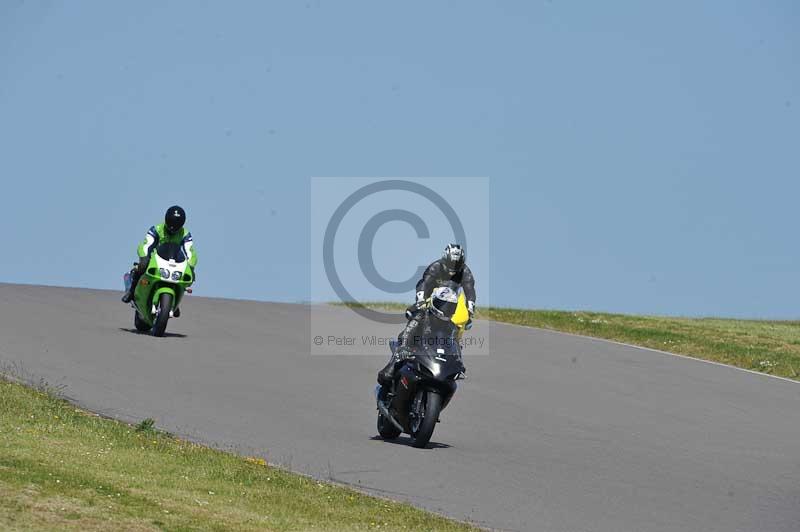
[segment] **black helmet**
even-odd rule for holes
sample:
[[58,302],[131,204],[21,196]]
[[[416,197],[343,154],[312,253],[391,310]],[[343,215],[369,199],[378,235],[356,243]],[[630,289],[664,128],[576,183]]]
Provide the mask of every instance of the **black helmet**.
[[180,230],[184,226],[186,219],[186,214],[183,208],[177,205],[173,205],[167,210],[165,216],[165,227],[168,233],[173,234]]
[[435,288],[432,294],[431,301],[430,312],[436,317],[442,320],[446,321],[450,320],[455,313],[458,302],[458,298],[455,292],[451,289],[447,287]]
[[465,263],[465,253],[462,247],[458,244],[450,243],[445,249],[443,255],[443,263],[450,276],[453,276],[462,271]]

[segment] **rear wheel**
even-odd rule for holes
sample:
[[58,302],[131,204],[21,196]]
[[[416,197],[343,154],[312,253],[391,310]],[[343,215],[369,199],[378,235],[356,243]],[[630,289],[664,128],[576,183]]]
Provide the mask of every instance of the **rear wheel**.
[[412,427],[412,445],[417,448],[422,448],[426,446],[431,438],[441,410],[442,402],[442,397],[438,393],[431,391],[422,391],[415,409],[415,418]]
[[160,295],[157,310],[157,315],[152,328],[152,332],[153,336],[160,337],[164,335],[170,315],[170,311],[172,307],[172,294],[165,292]]
[[[377,422],[377,429],[380,436],[385,439],[392,440],[397,438],[401,434],[401,430],[397,428],[394,424],[379,411]],[[377,400],[386,405],[386,395],[388,391],[386,387],[382,386],[379,390]]]
[[391,440],[395,439],[400,435],[401,431],[384,416],[384,415],[379,412],[377,422],[377,429],[380,436],[385,439]]
[[137,331],[143,332],[147,331],[151,328],[140,316],[138,311],[134,311],[134,324]]

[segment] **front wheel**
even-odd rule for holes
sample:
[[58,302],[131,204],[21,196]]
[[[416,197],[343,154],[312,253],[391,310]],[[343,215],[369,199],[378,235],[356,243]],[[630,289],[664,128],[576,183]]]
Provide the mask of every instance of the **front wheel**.
[[156,318],[153,325],[152,332],[153,336],[160,337],[164,336],[172,307],[173,295],[167,292],[160,294]]
[[413,422],[412,443],[413,447],[420,448],[424,448],[429,442],[440,414],[442,405],[442,397],[438,393],[431,391],[423,391],[416,408],[414,424]]

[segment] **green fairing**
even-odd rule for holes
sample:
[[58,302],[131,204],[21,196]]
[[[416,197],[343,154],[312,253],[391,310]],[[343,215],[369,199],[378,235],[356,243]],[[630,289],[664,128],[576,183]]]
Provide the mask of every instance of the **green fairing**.
[[167,281],[161,278],[155,253],[153,253],[145,273],[141,277],[135,289],[134,296],[135,305],[139,315],[146,324],[152,326],[156,316],[152,311],[153,306],[158,304],[160,295],[165,292],[172,294],[172,309],[161,309],[168,312],[177,308],[180,304],[187,287],[193,283],[194,270],[190,266],[186,268],[185,275],[191,276],[189,280]]
[[[154,308],[161,312],[169,312],[180,306],[185,291],[194,281],[194,267],[196,263],[196,255],[192,246],[190,259],[186,265],[183,275],[177,280],[172,280],[172,275],[175,271],[174,265],[163,268],[170,272],[168,277],[163,278],[159,266],[158,249],[165,244],[182,246],[185,250],[187,242],[192,242],[186,238],[189,234],[188,230],[183,230],[173,235],[167,235],[161,224],[152,229],[158,232],[158,245],[153,246],[146,269],[142,274],[134,290],[134,303],[139,321],[144,327],[153,327],[153,334],[160,336],[164,333],[163,328],[159,328],[157,333],[156,322],[157,314],[153,312]],[[165,293],[171,294],[170,308],[159,309],[160,296]],[[139,248],[140,257],[146,250],[148,243],[147,239]],[[166,326],[166,322],[162,321],[162,327]],[[138,324],[137,329],[142,330]]]
[[[169,316],[164,315],[178,308],[187,289],[194,281],[197,257],[190,231],[184,227],[173,235],[167,232],[164,224],[158,224],[150,229],[137,251],[140,259],[144,259],[150,253],[147,266],[135,286],[133,302],[136,309],[135,327],[141,332],[151,328],[154,336],[164,336]],[[174,248],[178,245],[188,257],[188,261],[180,264],[185,265],[184,274],[174,281],[172,277],[180,268],[166,259],[162,268],[168,272],[162,277],[158,258],[158,252],[164,244],[171,244],[173,249],[165,248],[164,252],[172,256],[177,252]],[[172,297],[161,301],[161,295],[167,293]],[[161,304],[165,306],[169,303],[169,308],[160,308]],[[163,317],[157,320],[159,313]]]

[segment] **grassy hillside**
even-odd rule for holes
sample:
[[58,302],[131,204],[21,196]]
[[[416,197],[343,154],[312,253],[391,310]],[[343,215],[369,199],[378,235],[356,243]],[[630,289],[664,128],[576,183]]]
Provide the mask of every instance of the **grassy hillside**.
[[[478,311],[478,318],[572,333],[618,341],[708,360],[793,379],[800,377],[800,321],[770,321],[698,318],[683,318],[640,316],[590,312],[548,311],[494,308],[490,307]],[[366,303],[367,306],[402,311],[406,305],[391,303]]]
[[369,497],[347,489],[323,483],[268,466],[262,458],[244,458],[196,445],[155,430],[149,420],[136,427],[91,415],[50,394],[0,379],[0,530],[169,530],[173,531],[220,530],[286,531],[293,530],[418,530],[465,531],[474,529],[398,503]]

